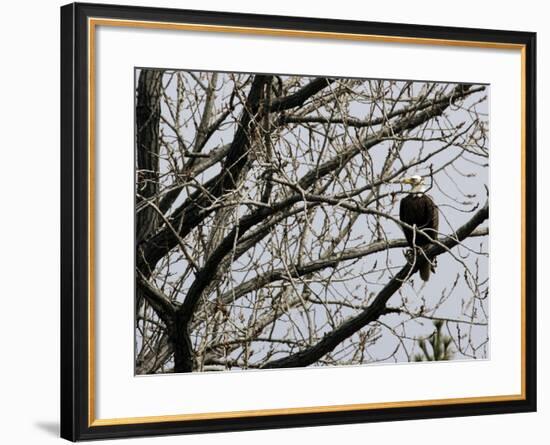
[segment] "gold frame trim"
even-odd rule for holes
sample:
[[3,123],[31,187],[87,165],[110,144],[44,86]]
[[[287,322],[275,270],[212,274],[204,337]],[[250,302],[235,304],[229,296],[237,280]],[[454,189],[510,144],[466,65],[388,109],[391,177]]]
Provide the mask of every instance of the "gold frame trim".
[[[93,427],[164,422],[242,418],[260,416],[325,413],[360,410],[483,403],[526,400],[526,394],[526,176],[526,45],[522,44],[442,39],[421,38],[345,33],[308,31],[251,27],[228,26],[115,19],[88,18],[88,148],[88,246],[89,252],[88,265],[88,426]],[[513,50],[520,50],[521,54],[521,393],[508,395],[404,401],[398,402],[378,402],[370,403],[236,411],[99,419],[95,417],[95,285],[94,281],[95,273],[95,90],[95,39],[97,26],[127,27],[146,29],[178,30],[196,32],[208,32],[305,38],[409,44]]]

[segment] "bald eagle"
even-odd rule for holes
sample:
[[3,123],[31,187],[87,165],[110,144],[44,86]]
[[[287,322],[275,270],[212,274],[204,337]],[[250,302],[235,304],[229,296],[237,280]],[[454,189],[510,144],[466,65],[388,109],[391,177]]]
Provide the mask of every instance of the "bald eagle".
[[[411,226],[416,227],[416,231],[403,227],[403,230],[408,243],[413,250],[416,246],[421,249],[428,246],[432,243],[421,231],[434,240],[437,239],[438,233],[439,220],[438,209],[430,196],[425,193],[425,187],[423,178],[417,175],[403,179],[401,183],[413,186],[409,194],[400,201],[400,220],[405,223]],[[435,271],[432,265],[425,257],[422,251],[417,250],[416,259],[419,265],[420,278],[424,281],[428,281],[431,271]]]

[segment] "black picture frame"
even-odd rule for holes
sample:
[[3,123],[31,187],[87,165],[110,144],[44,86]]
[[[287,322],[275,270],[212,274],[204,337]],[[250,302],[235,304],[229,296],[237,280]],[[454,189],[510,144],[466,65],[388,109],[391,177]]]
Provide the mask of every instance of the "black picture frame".
[[[536,410],[536,123],[536,33],[526,32],[338,20],[138,7],[75,3],[61,7],[61,390],[61,437],[73,441],[91,439],[247,430],[416,419],[527,412]],[[524,210],[525,240],[524,263],[524,375],[525,391],[521,399],[467,403],[439,404],[330,412],[296,413],[215,419],[95,425],[90,417],[89,371],[90,367],[88,351],[90,337],[89,327],[90,307],[88,297],[90,248],[89,243],[89,193],[88,74],[88,20],[92,17],[144,21],[196,24],[334,33],[346,33],[424,39],[521,45],[524,52],[524,117],[525,183]]]

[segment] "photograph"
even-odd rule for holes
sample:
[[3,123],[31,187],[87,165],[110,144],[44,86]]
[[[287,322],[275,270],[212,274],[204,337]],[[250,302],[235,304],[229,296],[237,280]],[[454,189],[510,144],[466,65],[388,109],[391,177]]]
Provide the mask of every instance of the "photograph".
[[487,360],[491,359],[489,242],[490,102],[491,84],[414,79],[332,77],[320,74],[222,72],[162,67],[136,67],[134,73],[135,194],[134,207],[135,252],[134,375],[204,372],[258,371],[281,368],[328,367],[385,365],[434,366],[434,362]]

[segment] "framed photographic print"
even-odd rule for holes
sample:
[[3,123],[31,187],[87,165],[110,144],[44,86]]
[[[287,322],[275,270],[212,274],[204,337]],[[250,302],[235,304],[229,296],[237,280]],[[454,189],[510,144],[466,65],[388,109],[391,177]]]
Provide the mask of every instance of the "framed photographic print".
[[72,440],[287,427],[534,411],[536,407],[536,246],[535,33],[73,3],[61,8],[61,183],[62,218],[61,323],[61,437]]

